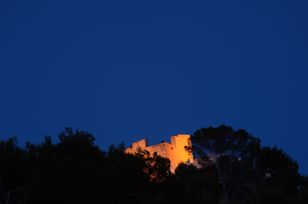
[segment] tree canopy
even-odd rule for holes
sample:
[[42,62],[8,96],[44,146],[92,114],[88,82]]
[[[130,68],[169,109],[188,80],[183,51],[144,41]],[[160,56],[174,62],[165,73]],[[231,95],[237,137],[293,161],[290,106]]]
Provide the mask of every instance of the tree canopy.
[[23,148],[19,146],[15,137],[0,141],[0,204],[36,204],[101,203],[219,203],[308,203],[308,178],[298,173],[299,165],[282,150],[276,147],[261,147],[261,141],[244,130],[236,130],[227,126],[200,128],[192,136],[192,149],[186,149],[193,152],[199,165],[192,165],[183,164],[179,165],[174,174],[170,172],[170,161],[156,154],[150,155],[145,150],[134,155],[126,154],[124,145],[111,145],[108,150],[101,150],[95,143],[95,137],[90,133],[69,128],[64,129],[59,135],[58,142],[52,141],[51,137],[46,136],[40,144],[27,143]]

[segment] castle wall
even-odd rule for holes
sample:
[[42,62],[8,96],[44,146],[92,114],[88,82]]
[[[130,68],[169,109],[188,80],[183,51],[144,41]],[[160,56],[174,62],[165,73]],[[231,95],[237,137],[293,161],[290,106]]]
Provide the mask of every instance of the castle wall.
[[139,151],[139,150],[143,150],[146,149],[148,142],[146,139],[141,139],[143,140],[140,140],[136,142],[132,143],[131,147],[126,149],[126,153],[129,153],[133,154]]
[[167,158],[170,158],[172,155],[172,148],[173,148],[171,144],[166,142],[165,142],[155,145],[147,147],[146,148],[147,151],[152,155],[156,152],[159,156]]
[[170,168],[171,172],[174,172],[177,167],[180,163],[193,163],[193,155],[187,151],[186,152],[185,146],[191,146],[190,137],[190,135],[177,135],[171,137],[171,143],[165,142],[160,143],[160,144],[149,146],[147,146],[147,140],[145,139],[132,143],[131,147],[126,149],[126,152],[129,153],[133,154],[137,152],[139,151],[137,150],[145,150],[149,152],[152,156],[155,152],[159,155],[170,160]]

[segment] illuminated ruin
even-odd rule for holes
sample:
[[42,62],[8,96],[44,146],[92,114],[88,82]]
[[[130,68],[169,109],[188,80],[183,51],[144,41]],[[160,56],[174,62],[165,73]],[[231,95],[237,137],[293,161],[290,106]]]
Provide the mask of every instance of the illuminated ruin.
[[170,160],[170,168],[171,172],[174,172],[177,167],[180,163],[193,164],[193,157],[192,153],[186,150],[185,147],[191,147],[191,144],[190,135],[177,135],[171,137],[171,143],[165,142],[156,145],[148,146],[148,141],[145,139],[132,143],[131,147],[126,149],[126,153],[129,153],[134,154],[139,151],[142,150],[147,150],[152,156],[155,152],[160,156],[161,156]]

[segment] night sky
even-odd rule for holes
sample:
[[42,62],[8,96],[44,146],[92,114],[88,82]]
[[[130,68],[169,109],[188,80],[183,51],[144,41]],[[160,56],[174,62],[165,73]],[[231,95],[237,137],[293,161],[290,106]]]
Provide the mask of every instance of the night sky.
[[98,144],[104,149],[112,143],[118,144],[124,141],[126,145],[146,136],[152,144],[165,140],[169,140],[169,136],[180,133],[192,133],[198,128],[225,124],[237,128],[243,128],[261,139],[264,145],[276,145],[284,150],[300,163],[302,173],[308,174],[308,135],[307,131],[308,99],[308,0],[252,0],[170,1],[164,0],[144,1],[112,0],[108,1],[48,0],[1,0],[0,8],[0,140],[16,134],[22,146],[25,141],[40,142],[46,133],[57,139],[57,134],[67,126],[91,132],[96,136]]

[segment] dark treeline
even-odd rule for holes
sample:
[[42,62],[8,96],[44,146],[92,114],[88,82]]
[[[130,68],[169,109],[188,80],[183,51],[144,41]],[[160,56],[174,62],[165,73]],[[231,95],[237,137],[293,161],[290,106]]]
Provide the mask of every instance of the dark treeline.
[[41,144],[28,143],[23,147],[18,146],[15,137],[0,141],[0,204],[71,204],[134,203],[231,203],[242,203],[246,204],[263,203],[308,203],[308,178],[298,173],[299,165],[282,150],[275,147],[262,147],[258,138],[254,137],[244,130],[234,130],[230,127],[221,126],[216,128],[205,128],[197,130],[192,136],[192,148],[187,147],[187,151],[193,151],[194,156],[198,158],[198,170],[195,166],[183,164],[178,167],[173,175],[170,171],[170,161],[157,155],[150,155],[146,152],[141,152],[135,155],[124,154],[124,145],[115,146],[111,145],[108,151],[103,151],[94,143],[95,139],[90,133],[73,130],[67,127],[59,136],[59,142],[53,143],[50,137],[46,137]]

